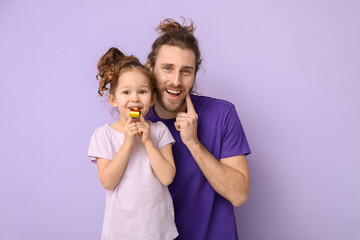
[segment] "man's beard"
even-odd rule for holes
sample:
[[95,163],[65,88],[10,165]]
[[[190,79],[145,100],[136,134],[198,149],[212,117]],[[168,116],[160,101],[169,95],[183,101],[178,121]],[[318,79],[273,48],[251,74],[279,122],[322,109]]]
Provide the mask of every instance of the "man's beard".
[[158,96],[157,100],[160,105],[165,111],[175,113],[173,112],[178,112],[184,104],[186,102],[186,98],[184,97],[183,99],[177,100],[172,103],[171,99],[169,102],[165,103],[163,100],[165,89],[164,91],[160,91],[158,92]]

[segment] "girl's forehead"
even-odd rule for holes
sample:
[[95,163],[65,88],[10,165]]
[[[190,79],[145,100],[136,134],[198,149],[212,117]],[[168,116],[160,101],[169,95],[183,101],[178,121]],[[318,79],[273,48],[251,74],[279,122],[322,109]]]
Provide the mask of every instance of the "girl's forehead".
[[151,85],[150,80],[144,73],[138,70],[128,70],[130,71],[126,71],[120,75],[119,82],[118,84],[121,85],[134,85],[132,86],[143,85],[149,86]]

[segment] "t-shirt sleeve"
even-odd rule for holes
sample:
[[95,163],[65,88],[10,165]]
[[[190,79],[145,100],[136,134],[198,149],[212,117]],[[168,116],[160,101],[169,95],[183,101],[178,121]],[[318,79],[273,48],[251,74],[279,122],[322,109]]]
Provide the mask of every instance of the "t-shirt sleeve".
[[175,141],[170,131],[166,126],[165,124],[159,121],[155,123],[156,127],[156,134],[155,132],[156,137],[154,138],[156,138],[154,142],[158,149],[159,149],[166,145],[170,143],[174,143]]
[[245,135],[243,128],[235,108],[233,105],[226,117],[223,128],[223,132],[222,141],[223,141],[222,146],[221,158],[233,157],[240,155],[246,155],[251,153],[246,136]]
[[90,143],[88,151],[88,157],[90,157],[91,162],[95,163],[97,162],[97,158],[102,158],[111,160],[112,159],[111,152],[111,145],[109,144],[107,139],[103,131],[100,131],[100,129],[97,129],[94,133],[90,141]]

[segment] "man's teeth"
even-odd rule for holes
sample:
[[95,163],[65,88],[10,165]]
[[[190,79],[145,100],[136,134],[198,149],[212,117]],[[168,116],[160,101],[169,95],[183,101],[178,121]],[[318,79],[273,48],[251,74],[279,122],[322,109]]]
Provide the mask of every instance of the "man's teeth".
[[167,92],[174,94],[180,94],[181,91],[179,89],[178,91],[174,90],[166,89]]

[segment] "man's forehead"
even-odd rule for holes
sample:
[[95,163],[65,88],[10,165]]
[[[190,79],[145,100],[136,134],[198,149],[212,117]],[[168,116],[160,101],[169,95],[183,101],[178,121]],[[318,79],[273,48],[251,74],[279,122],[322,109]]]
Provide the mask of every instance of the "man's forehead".
[[157,60],[158,64],[164,65],[163,64],[178,66],[195,68],[195,53],[190,49],[184,49],[179,47],[167,45],[163,45],[160,49],[158,53]]

